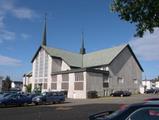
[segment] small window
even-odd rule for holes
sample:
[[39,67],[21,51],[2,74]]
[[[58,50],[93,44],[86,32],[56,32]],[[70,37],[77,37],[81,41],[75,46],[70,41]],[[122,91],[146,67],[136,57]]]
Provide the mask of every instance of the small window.
[[137,79],[132,79],[134,80],[134,84],[137,84],[138,83]]
[[47,89],[47,83],[44,83],[43,85],[43,89]]
[[53,75],[52,78],[52,82],[56,82],[57,80],[57,75]]
[[56,90],[57,88],[57,83],[51,83],[51,89],[52,89]]
[[117,81],[119,85],[119,83],[123,83],[122,84],[124,83],[124,78],[120,77],[119,76]]
[[61,85],[62,89],[67,90],[68,88],[68,84],[69,86],[68,82],[66,83],[62,83],[62,87]]
[[78,72],[80,73],[75,73],[75,81],[83,81],[84,79],[83,72]]
[[83,90],[83,82],[75,82],[74,85],[74,90]]
[[69,81],[69,75],[67,74],[62,74],[62,81]]

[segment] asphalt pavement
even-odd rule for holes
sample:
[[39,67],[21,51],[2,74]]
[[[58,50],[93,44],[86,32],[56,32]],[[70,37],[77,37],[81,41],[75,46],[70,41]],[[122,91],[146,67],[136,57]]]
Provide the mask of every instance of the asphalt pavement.
[[144,99],[152,97],[159,97],[159,95],[134,95],[130,97],[109,97],[94,99],[88,99],[84,100],[80,99],[75,100],[71,99],[67,99],[65,103],[63,104],[43,105],[35,106],[31,105],[22,107],[16,107],[0,108],[0,120],[88,120],[88,116],[94,113],[100,112],[102,111],[117,110],[120,106],[122,104],[128,104],[140,102],[143,102]]

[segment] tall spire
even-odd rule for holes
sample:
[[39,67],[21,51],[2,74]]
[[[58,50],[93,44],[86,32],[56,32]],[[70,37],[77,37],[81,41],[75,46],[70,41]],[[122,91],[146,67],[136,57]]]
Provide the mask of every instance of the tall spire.
[[81,38],[82,44],[80,50],[80,54],[85,54],[86,52],[85,48],[84,47],[84,32],[82,32],[82,34]]
[[44,25],[44,29],[42,39],[42,45],[46,46],[47,45],[47,41],[46,36],[47,38],[46,34],[47,36],[46,25],[46,20],[47,14],[45,12],[45,18]]

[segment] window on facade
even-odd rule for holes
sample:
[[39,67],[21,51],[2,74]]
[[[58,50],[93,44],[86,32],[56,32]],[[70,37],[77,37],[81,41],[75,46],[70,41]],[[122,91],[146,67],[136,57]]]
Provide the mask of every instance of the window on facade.
[[69,81],[69,75],[67,74],[62,74],[62,81]]
[[47,83],[43,83],[43,89],[47,89]]
[[118,84],[120,83],[124,83],[124,78],[120,77],[119,76],[117,80]]
[[38,55],[37,58],[35,60],[35,77],[38,77],[38,72],[39,66],[38,59]]
[[104,88],[109,87],[109,80],[107,75],[103,74],[103,86]]
[[84,79],[83,72],[78,72],[80,73],[75,73],[75,81],[83,81]]
[[39,79],[39,81],[37,82],[42,83],[43,81],[43,79]]
[[62,83],[61,88],[64,90],[68,90],[68,84],[69,86],[68,82],[66,83]]
[[57,75],[53,75],[52,78],[52,82],[57,82]]
[[48,75],[48,56],[46,52],[45,53],[45,69],[44,76],[47,77]]
[[132,79],[134,80],[134,84],[137,84],[138,83],[137,79]]
[[51,89],[56,90],[57,88],[57,83],[51,83]]
[[44,79],[44,82],[47,83],[47,79]]
[[44,65],[44,50],[41,50],[39,54],[40,56],[39,55],[40,59],[39,62],[40,60],[39,65],[40,63],[39,70],[39,77],[43,77]]
[[83,90],[83,82],[75,82],[74,85],[74,90]]

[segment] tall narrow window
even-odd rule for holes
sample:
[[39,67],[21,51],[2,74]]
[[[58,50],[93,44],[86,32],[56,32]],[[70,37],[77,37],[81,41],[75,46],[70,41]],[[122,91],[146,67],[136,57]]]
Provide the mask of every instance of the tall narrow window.
[[109,87],[109,80],[107,75],[103,74],[103,87],[105,88]]
[[75,77],[74,88],[76,90],[83,90],[83,85],[84,81],[83,83],[84,79],[83,72],[78,72],[80,73],[75,73]]
[[45,53],[45,69],[44,76],[47,77],[48,75],[48,56],[46,52]]
[[41,50],[40,53],[40,60],[39,73],[39,77],[43,77],[44,65],[44,50]]
[[51,86],[52,91],[53,90],[57,90],[57,75],[53,75],[52,77]]
[[69,85],[68,80],[69,82],[69,74],[62,74],[62,81],[61,88],[64,90],[68,90]]

